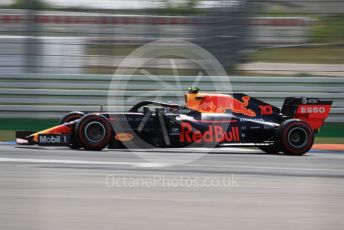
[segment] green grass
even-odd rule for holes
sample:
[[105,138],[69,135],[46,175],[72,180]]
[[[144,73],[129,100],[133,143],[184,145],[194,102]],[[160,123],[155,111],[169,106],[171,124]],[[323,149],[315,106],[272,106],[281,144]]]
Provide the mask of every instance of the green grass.
[[58,119],[29,119],[9,118],[0,118],[0,130],[7,130],[11,131],[18,130],[42,130],[58,124]]
[[320,130],[320,134],[319,132],[316,136],[318,137],[325,138],[340,138],[344,139],[344,124],[340,123],[325,123],[325,124]]
[[0,130],[0,141],[11,141],[15,140],[15,131],[11,130]]
[[98,44],[96,45],[88,45],[86,49],[86,54],[89,55],[96,55],[115,56],[126,56],[130,54],[131,52],[140,47],[141,46],[135,45],[116,45],[106,44],[100,45],[102,44]]
[[11,141],[15,140],[15,131],[18,130],[43,130],[58,124],[58,119],[28,119],[8,118],[0,118],[0,141]]
[[[320,46],[299,47],[279,48],[262,49],[247,56],[249,61],[259,61],[281,63],[305,63],[344,64],[344,15],[336,15],[334,16],[328,16],[316,17],[317,21],[310,29],[309,36],[309,43],[314,44],[331,44],[333,45]],[[283,15],[277,15],[272,16],[288,16],[287,14]],[[305,14],[306,18],[310,16]],[[334,45],[335,44],[342,44],[340,45]]]
[[310,35],[311,35],[311,42],[314,43],[343,43],[344,41],[344,16],[342,15],[337,15],[333,16],[318,17],[318,22],[312,27]]
[[340,46],[324,46],[300,47],[278,48],[270,48],[262,49],[248,55],[248,60],[253,61],[269,62],[278,63],[296,63],[333,64],[344,64],[344,46],[342,45]]
[[339,138],[327,137],[329,138],[323,137],[317,137],[316,136],[314,144],[315,143],[316,144],[344,144],[344,138]]
[[[145,74],[140,71],[143,69],[153,75],[157,75],[172,76],[174,75],[173,69],[169,69],[149,68],[138,68],[140,69],[132,68],[121,68],[121,72],[122,71],[132,72],[134,76],[135,75],[143,75]],[[95,67],[87,67],[85,71],[89,74],[114,74],[117,68],[97,66]],[[180,76],[197,76],[200,72],[202,70],[194,69],[177,69],[179,77]],[[203,73],[203,76],[207,76],[207,73]]]
[[[141,46],[135,45],[124,45],[98,44],[96,45],[88,45],[86,49],[87,55],[94,55],[114,57],[117,56],[121,57],[125,57],[129,55],[133,51]],[[88,74],[114,74],[116,70],[116,66],[112,67],[110,66],[102,66],[100,62],[98,66],[85,66],[84,69]],[[173,69],[151,68],[143,68],[150,73],[154,75],[173,75]],[[188,76],[197,75],[199,72],[199,70],[189,69],[177,69],[180,76]],[[128,72],[134,70],[133,75],[143,75],[140,67],[139,69],[132,67],[134,68],[127,68]],[[179,58],[174,56],[164,56],[164,58]],[[122,66],[121,70],[123,71],[124,69]]]

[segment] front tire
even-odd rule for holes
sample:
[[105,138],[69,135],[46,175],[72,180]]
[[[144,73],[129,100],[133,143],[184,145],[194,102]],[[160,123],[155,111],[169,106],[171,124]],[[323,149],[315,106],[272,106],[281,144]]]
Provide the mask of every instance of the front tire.
[[80,146],[87,150],[101,150],[106,147],[109,143],[111,139],[112,133],[112,127],[108,119],[101,115],[91,114],[85,116],[80,120],[76,126],[75,131],[75,136],[77,141]]
[[83,112],[82,112],[74,111],[76,112],[71,112],[62,117],[59,122],[59,125],[69,122],[79,119],[85,115]]
[[310,126],[306,123],[300,120],[295,119],[291,119],[283,122],[282,123],[279,130],[279,140],[281,148],[284,153],[288,155],[302,155],[310,150],[314,142],[314,132]]
[[[59,122],[59,125],[61,125],[65,123],[80,119],[82,117],[85,115],[83,112],[75,111],[73,112],[71,112],[62,117]],[[72,138],[72,143],[69,144],[68,147],[75,150],[80,148],[81,147],[77,142],[75,139],[74,135]]]

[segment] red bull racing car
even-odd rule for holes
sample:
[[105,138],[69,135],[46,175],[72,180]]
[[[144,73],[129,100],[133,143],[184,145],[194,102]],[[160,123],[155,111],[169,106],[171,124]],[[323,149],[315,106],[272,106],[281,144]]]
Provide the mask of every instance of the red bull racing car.
[[227,94],[200,93],[198,88],[190,88],[189,92],[185,94],[185,105],[171,104],[153,101],[142,101],[135,105],[127,112],[92,113],[72,112],[64,116],[57,126],[41,131],[17,131],[16,136],[17,144],[29,145],[34,144],[49,146],[64,145],[74,149],[101,150],[107,147],[114,148],[186,147],[190,146],[197,147],[246,146],[256,146],[268,153],[277,153],[281,152],[291,155],[303,155],[313,146],[314,134],[318,132],[330,112],[332,101],[325,101],[317,98],[291,97],[286,98],[281,109],[257,99],[241,93]]

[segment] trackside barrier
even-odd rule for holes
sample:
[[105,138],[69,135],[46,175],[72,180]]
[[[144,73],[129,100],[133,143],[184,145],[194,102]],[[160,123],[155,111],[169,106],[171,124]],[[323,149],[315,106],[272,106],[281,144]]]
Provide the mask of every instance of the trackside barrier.
[[[100,111],[100,105],[104,105],[104,110],[119,111],[126,111],[134,104],[141,100],[151,99],[174,103],[183,101],[183,95],[190,86],[195,82],[196,78],[191,76],[179,77],[178,87],[176,87],[176,78],[172,76],[163,76],[153,79],[149,76],[131,76],[128,82],[128,76],[96,75],[61,75],[29,74],[1,74],[0,79],[0,118],[59,118],[68,111]],[[327,77],[247,77],[230,76],[233,92],[242,92],[261,99],[278,107],[282,106],[284,98],[288,96],[294,96],[317,97],[323,99],[332,99],[334,102],[328,122],[337,122],[344,123],[344,78]],[[217,91],[216,85],[228,83],[226,77],[203,77],[197,86],[204,91]],[[110,93],[111,105],[108,105],[108,97],[110,82],[112,87],[118,89],[119,93]],[[174,92],[172,96],[165,92]]]

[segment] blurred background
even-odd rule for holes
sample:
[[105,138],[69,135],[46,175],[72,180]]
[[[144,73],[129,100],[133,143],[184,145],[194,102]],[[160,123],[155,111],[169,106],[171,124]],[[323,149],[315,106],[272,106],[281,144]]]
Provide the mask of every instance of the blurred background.
[[[38,118],[47,120],[46,126],[69,110],[95,111],[99,104],[106,104],[106,90],[110,78],[125,57],[141,45],[160,39],[182,39],[199,45],[216,57],[232,78],[233,90],[251,94],[278,106],[282,105],[284,96],[305,96],[336,99],[329,121],[336,127],[344,122],[344,83],[343,79],[344,71],[344,2],[340,0],[321,1],[315,0],[273,0],[269,1],[245,0],[102,0],[95,1],[86,0],[0,0],[0,79],[2,85],[0,91],[0,113],[2,130],[14,129],[8,119],[21,118],[33,119]],[[165,65],[163,58],[158,63],[149,67],[149,73],[168,76],[174,73],[170,66]],[[196,75],[199,69],[191,64],[177,65],[179,75]],[[10,138],[3,132],[2,139]],[[327,133],[336,133],[340,132],[331,130]],[[40,119],[36,124],[43,124]]]

